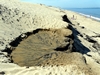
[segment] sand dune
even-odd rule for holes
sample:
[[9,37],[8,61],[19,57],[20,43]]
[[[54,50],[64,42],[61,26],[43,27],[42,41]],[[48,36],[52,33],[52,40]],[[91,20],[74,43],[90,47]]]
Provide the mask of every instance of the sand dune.
[[[40,4],[33,4],[22,2],[18,0],[0,0],[0,75],[99,75],[100,73],[99,71],[100,67],[100,22],[98,22],[94,20],[71,11],[59,9],[59,8],[50,7]],[[74,19],[73,15],[78,18]]]

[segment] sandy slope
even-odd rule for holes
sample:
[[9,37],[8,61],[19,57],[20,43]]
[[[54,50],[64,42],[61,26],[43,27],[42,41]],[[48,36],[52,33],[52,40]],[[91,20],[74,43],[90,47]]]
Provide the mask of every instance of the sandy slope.
[[[3,75],[56,75],[54,74],[61,75],[99,75],[100,73],[99,71],[100,67],[100,23],[89,18],[85,17],[73,12],[69,11],[61,10],[57,8],[45,6],[45,5],[34,4],[24,3],[20,2],[16,0],[0,0],[0,74]],[[43,29],[55,28],[55,29],[68,27],[73,31],[74,41],[75,50],[77,51],[74,55],[73,54],[73,53],[68,55],[69,57],[69,59],[67,58],[70,62],[72,64],[68,64],[65,66],[56,66],[36,67],[21,67],[15,64],[11,63],[9,63],[10,61],[10,59],[7,53],[6,52],[2,52],[7,48],[5,47],[9,47],[9,43],[14,40],[17,37],[23,33],[30,32],[34,30],[42,28]],[[64,15],[66,14],[72,23],[72,24],[69,25],[67,22],[64,22],[62,16]],[[78,59],[79,55],[76,55],[78,51],[79,52],[80,52],[80,56],[84,56],[84,60],[82,59]],[[76,18],[77,15],[77,19],[76,20],[72,19],[73,14]],[[70,56],[72,55],[72,58],[70,60]],[[81,63],[79,67],[78,63]],[[72,62],[77,62],[73,64],[72,63]],[[75,57],[73,57],[74,56],[75,54]],[[78,62],[76,61],[79,60]],[[76,56],[76,60],[75,58]],[[82,62],[83,61],[85,62]]]
[[[67,27],[67,23],[66,23],[62,21],[62,17],[61,17],[63,14],[64,13],[54,12],[54,10],[49,10],[46,6],[36,5],[25,3],[24,4],[20,2],[16,2],[12,1],[9,2],[9,0],[3,1],[5,0],[0,0],[1,8],[0,22],[1,24],[0,33],[3,35],[1,35],[2,39],[6,39],[4,40],[8,42],[10,41],[14,39],[14,38],[18,36],[22,33],[29,32],[27,31],[32,31],[39,28],[54,28],[54,27],[56,28]],[[54,18],[50,20],[47,20],[51,18]],[[6,37],[2,37],[3,36],[8,36]],[[11,32],[14,31],[16,32]],[[56,21],[57,20],[59,21]],[[5,34],[2,34],[3,33]]]

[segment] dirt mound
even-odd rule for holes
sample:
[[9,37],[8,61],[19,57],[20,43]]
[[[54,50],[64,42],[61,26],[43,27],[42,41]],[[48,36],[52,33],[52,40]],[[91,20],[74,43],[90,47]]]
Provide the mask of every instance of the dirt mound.
[[33,34],[26,39],[25,39],[21,42],[20,43],[16,49],[11,53],[12,59],[14,62],[15,63],[21,66],[35,66],[39,65],[38,63],[42,62],[38,60],[39,58],[44,57],[47,55],[45,54],[49,54],[53,52],[60,51],[66,52],[70,52],[72,51],[72,47],[73,41],[71,37],[72,36],[72,32],[68,29],[42,29],[44,30],[39,30],[37,33]]

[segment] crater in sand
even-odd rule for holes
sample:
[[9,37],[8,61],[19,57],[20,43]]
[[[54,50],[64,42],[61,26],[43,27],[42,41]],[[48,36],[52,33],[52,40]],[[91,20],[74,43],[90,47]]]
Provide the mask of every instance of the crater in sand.
[[41,65],[42,62],[48,59],[54,58],[52,56],[52,54],[58,51],[62,51],[64,52],[71,51],[72,49],[72,45],[73,41],[71,37],[72,33],[69,29],[42,29],[40,30],[39,30],[35,33],[31,35],[26,39],[25,39],[22,41],[20,43],[16,48],[16,49],[12,51],[11,55],[13,62],[21,66],[36,66]]

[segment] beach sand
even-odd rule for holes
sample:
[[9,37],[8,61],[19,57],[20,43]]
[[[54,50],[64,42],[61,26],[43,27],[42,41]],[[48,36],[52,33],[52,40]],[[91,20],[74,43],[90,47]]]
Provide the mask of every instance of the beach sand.
[[[49,7],[41,4],[30,4],[30,3],[21,2],[16,0],[0,0],[0,75],[99,75],[100,74],[99,69],[100,69],[100,22],[96,21],[90,18],[83,16],[77,13],[71,11],[55,8],[55,7]],[[34,65],[34,62],[33,61],[28,61],[28,59],[33,59],[37,55],[38,57],[42,57],[36,61]],[[35,51],[34,53],[30,53],[31,51],[32,50],[36,48],[38,50],[37,52]],[[43,53],[41,52],[39,50],[43,50],[44,51]],[[30,56],[30,54],[33,54],[34,57]],[[30,51],[29,53],[27,52],[28,49],[30,49],[29,51]],[[34,54],[36,52],[37,54],[34,56]],[[39,64],[38,66],[36,63],[38,62]],[[47,65],[47,61],[49,63],[49,65]],[[30,44],[30,42],[33,42],[33,46],[32,43]],[[42,43],[43,45],[39,44]],[[42,42],[40,41],[42,39]],[[35,47],[32,49],[32,47]],[[31,58],[28,58],[28,57],[31,57]],[[73,15],[75,16],[73,17]],[[56,41],[58,41],[57,43]],[[38,44],[36,44],[37,42]],[[27,50],[26,48],[28,48]],[[39,51],[40,53],[38,53]],[[57,55],[55,56],[55,54]],[[41,65],[40,67],[39,65]],[[35,45],[34,45],[35,42]],[[39,41],[39,43],[38,42]]]

